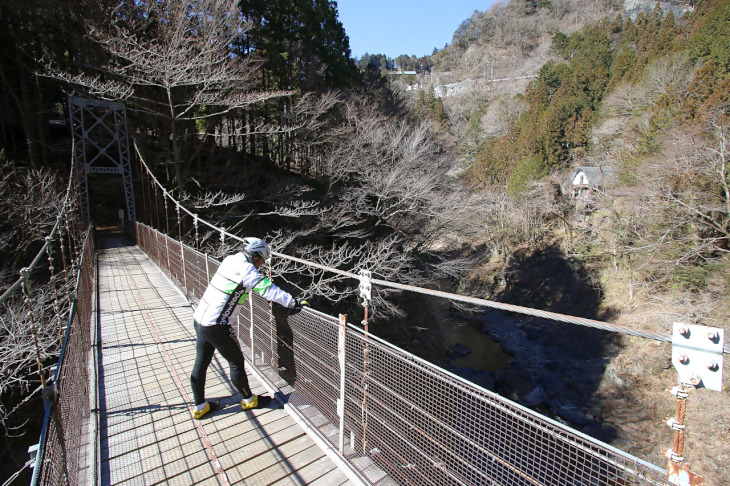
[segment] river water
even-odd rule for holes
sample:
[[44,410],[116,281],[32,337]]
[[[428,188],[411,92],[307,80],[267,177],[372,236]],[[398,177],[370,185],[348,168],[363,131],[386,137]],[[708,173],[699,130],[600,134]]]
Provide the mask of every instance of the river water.
[[487,371],[491,372],[498,371],[506,367],[513,357],[503,351],[499,343],[493,340],[483,329],[483,324],[475,320],[450,317],[439,321],[439,326],[447,348],[452,349],[458,354],[459,349],[470,350],[465,356],[453,357],[450,360],[451,365],[461,368],[472,369],[476,371]]
[[451,304],[449,300],[421,294],[412,294],[406,297],[406,301],[403,306],[411,321],[420,326],[438,331],[442,338],[447,352],[447,361],[453,371],[468,378],[470,373],[460,374],[458,369],[471,370],[478,372],[495,372],[507,367],[513,357],[502,350],[500,344],[491,338],[484,330],[484,323],[475,318],[464,317],[452,312]]

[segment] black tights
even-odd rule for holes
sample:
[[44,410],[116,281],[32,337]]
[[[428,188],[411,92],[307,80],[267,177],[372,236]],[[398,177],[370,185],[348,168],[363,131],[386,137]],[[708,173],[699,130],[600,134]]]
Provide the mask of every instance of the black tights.
[[191,375],[191,383],[195,404],[199,405],[205,402],[205,385],[207,368],[211,362],[215,349],[230,363],[230,376],[233,384],[244,399],[252,396],[244,366],[245,360],[237,342],[231,333],[231,327],[227,325],[202,326],[195,322],[194,327],[196,331],[196,358]]

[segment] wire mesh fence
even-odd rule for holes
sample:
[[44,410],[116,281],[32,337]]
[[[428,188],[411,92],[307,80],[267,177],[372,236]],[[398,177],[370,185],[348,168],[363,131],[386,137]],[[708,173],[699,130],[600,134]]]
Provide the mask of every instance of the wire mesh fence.
[[94,386],[89,380],[87,364],[91,350],[90,327],[93,309],[94,283],[94,236],[90,230],[83,247],[74,300],[72,304],[60,357],[53,381],[47,384],[43,392],[45,404],[45,415],[31,485],[82,485],[89,484],[92,457],[88,437],[90,413],[89,386]]
[[[295,315],[253,293],[238,318],[237,333],[244,353],[271,382],[278,385],[289,407],[304,420],[309,428],[336,450],[363,481],[370,484],[467,485],[667,485],[663,470],[481,388],[336,318],[306,308]],[[189,299],[196,303],[218,266],[218,262],[142,224],[136,224],[137,243],[185,292]]]

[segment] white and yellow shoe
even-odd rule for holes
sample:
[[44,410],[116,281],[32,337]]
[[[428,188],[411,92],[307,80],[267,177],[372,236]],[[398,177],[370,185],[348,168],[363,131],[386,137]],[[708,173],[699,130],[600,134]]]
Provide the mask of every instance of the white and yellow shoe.
[[207,414],[216,410],[219,408],[219,400],[214,401],[207,401],[204,408],[200,410],[195,409],[193,415],[195,419],[200,419]]
[[248,410],[262,408],[269,404],[273,400],[268,396],[264,396],[254,395],[250,400],[241,400],[241,406],[243,410]]

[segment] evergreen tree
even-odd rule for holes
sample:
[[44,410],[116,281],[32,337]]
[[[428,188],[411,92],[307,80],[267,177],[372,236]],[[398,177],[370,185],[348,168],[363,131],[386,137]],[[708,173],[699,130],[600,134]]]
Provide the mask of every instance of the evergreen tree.
[[448,119],[443,102],[442,98],[435,98],[432,105],[430,116],[433,121],[440,127],[446,126]]
[[533,154],[525,157],[520,160],[509,179],[507,190],[508,194],[512,197],[519,197],[529,190],[532,183],[540,180],[548,175],[548,168],[546,163],[541,159],[539,155]]
[[44,70],[41,62],[52,60],[61,68],[78,73],[77,63],[93,63],[101,54],[95,47],[83,41],[85,30],[84,21],[100,18],[108,6],[108,1],[70,0],[66,2],[48,2],[41,0],[6,0],[0,3],[0,44],[3,48],[0,57],[0,147],[10,159],[23,159],[36,168],[50,163],[52,158],[48,118],[51,106],[62,107],[55,115],[65,118],[66,97],[55,82],[35,74]]
[[394,93],[390,86],[390,81],[388,77],[382,76],[378,68],[373,64],[367,64],[365,68],[360,72],[360,75],[355,85],[351,90],[354,95],[352,99],[354,103],[371,108],[376,112],[388,115],[393,115],[398,113],[402,113],[405,109],[403,105],[404,101]]
[[[357,68],[350,56],[349,41],[341,24],[337,18],[336,2],[324,0],[241,0],[240,7],[243,15],[252,22],[253,27],[242,40],[239,49],[242,55],[260,64],[259,87],[263,90],[289,90],[298,93],[293,97],[279,100],[277,104],[270,104],[250,109],[240,115],[249,126],[259,124],[280,126],[295,125],[300,121],[294,119],[292,114],[293,108],[304,93],[322,93],[351,87],[357,78]],[[265,138],[254,135],[248,136],[246,145],[252,155],[260,155],[288,168],[294,158],[300,158],[294,153],[296,149],[291,133]]]
[[714,60],[709,60],[702,65],[695,75],[688,89],[682,104],[682,116],[686,119],[694,118],[708,98],[713,94],[723,78],[717,64]]
[[483,131],[481,124],[482,110],[475,110],[471,114],[467,123],[465,134],[459,145],[458,149],[464,163],[464,165],[468,167],[472,165],[480,148],[482,143]]
[[701,18],[690,36],[690,48],[693,56],[697,59],[715,61],[719,69],[724,73],[730,72],[730,2],[725,1],[720,3],[712,8]]
[[302,89],[318,91],[324,88],[345,88],[352,84],[355,74],[355,68],[350,56],[349,40],[341,23],[338,19],[337,5],[335,1],[323,0],[315,0],[313,5],[310,1],[303,4],[303,19],[301,36],[303,45],[299,59],[299,69],[301,73]]
[[662,23],[657,36],[656,41],[652,46],[649,55],[651,59],[672,51],[678,34],[678,31],[673,13],[670,9]]
[[341,24],[337,18],[336,2],[324,0],[297,0],[293,1],[277,0],[242,0],[240,4],[243,15],[252,20],[254,26],[246,37],[243,52],[262,62],[262,89],[295,89],[303,91],[319,91],[350,86],[354,79],[356,71],[355,65],[350,57],[349,41]]
[[[426,119],[430,110],[429,101],[427,98],[427,92],[423,90],[419,90],[416,103],[415,108],[413,113],[416,120],[419,121]],[[428,91],[432,94],[433,88]]]

